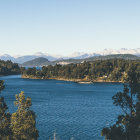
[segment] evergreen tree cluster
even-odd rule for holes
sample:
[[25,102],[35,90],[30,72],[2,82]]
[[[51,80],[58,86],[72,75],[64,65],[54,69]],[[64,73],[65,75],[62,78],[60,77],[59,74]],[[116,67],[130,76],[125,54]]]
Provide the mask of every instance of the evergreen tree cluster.
[[[32,104],[31,102],[31,98],[25,98],[24,92],[22,92],[18,95],[16,95],[15,107],[16,106],[18,107],[17,111],[11,114],[8,112],[7,111],[8,108],[4,99],[5,98],[1,96],[0,99],[0,140],[37,140],[38,136],[39,136],[38,131],[36,128],[36,118],[35,114],[30,108]],[[0,81],[0,90],[1,92],[4,88],[4,83],[1,79]]]
[[18,65],[18,64],[12,62],[8,60],[9,61],[6,61],[0,60],[0,76],[6,75],[19,74],[20,73],[20,69]]
[[137,65],[133,65],[130,70],[129,69],[127,82],[128,83],[124,84],[124,88],[123,92],[119,92],[115,95],[112,97],[114,105],[119,106],[121,109],[123,113],[122,114],[118,116],[117,122],[112,126],[104,128],[103,129],[101,134],[106,137],[104,138],[107,140],[140,140],[140,71],[137,71],[136,66]]
[[42,67],[42,70],[38,70],[35,68],[23,69],[22,71],[22,75],[33,76],[41,79],[54,78],[77,79],[84,79],[90,81],[102,80],[107,81],[117,81],[115,82],[121,81],[123,82],[127,78],[128,72],[131,69],[132,65],[136,65],[137,66],[136,69],[138,72],[140,69],[140,61],[126,60],[118,59],[114,59],[112,60],[100,60],[89,62],[85,62],[77,64],[61,65],[56,64],[55,66],[51,66],[51,65]]

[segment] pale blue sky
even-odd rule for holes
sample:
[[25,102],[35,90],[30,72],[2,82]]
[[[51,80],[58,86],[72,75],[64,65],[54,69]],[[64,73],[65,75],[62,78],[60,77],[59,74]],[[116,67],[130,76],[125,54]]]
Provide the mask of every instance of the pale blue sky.
[[75,52],[93,52],[98,50],[102,50],[106,48],[114,48],[118,49],[123,48],[140,48],[140,0],[0,0],[0,53],[2,54],[7,53],[12,55],[19,54],[31,54],[37,52],[41,52],[53,54],[57,54],[66,55]]

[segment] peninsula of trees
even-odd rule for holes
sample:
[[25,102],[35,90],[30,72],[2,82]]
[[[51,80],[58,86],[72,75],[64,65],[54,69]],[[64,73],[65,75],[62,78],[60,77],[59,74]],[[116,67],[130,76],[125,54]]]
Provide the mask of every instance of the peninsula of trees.
[[111,60],[98,60],[89,62],[77,63],[79,64],[60,65],[56,64],[55,66],[50,66],[52,65],[47,66],[43,66],[41,70],[39,70],[35,68],[30,68],[26,69],[22,68],[22,76],[23,78],[40,79],[53,79],[60,80],[75,81],[79,82],[83,81],[87,82],[125,82],[126,78],[127,80],[128,72],[132,67],[134,64],[136,67],[136,71],[140,71],[140,61],[138,60],[129,60],[117,59],[113,59]]

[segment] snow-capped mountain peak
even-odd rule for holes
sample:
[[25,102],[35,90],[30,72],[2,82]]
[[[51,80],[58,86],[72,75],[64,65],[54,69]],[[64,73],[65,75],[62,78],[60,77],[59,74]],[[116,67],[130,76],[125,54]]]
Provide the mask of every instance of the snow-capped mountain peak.
[[46,58],[50,61],[56,60],[59,59],[67,59],[71,58],[76,59],[80,59],[87,58],[95,56],[104,55],[119,54],[132,54],[138,56],[140,56],[140,48],[134,49],[129,49],[123,48],[118,50],[114,49],[105,49],[102,51],[98,51],[89,53],[79,52],[72,53],[71,55],[67,56],[55,55],[51,55],[47,53],[38,52],[34,54],[30,55],[26,55],[20,56],[19,55],[15,56],[14,57],[8,54],[6,54],[0,55],[0,59],[3,60],[10,60],[17,63],[23,63],[30,60],[40,57],[42,57]]

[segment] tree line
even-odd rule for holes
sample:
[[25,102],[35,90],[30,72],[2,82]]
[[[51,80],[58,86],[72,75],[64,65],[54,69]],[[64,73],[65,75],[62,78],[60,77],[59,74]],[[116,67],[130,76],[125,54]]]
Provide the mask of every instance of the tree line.
[[43,66],[41,70],[39,70],[35,68],[27,68],[29,69],[22,68],[22,75],[26,75],[30,77],[31,76],[36,77],[41,79],[54,78],[74,79],[79,79],[91,81],[101,80],[108,81],[116,81],[116,82],[120,81],[124,82],[126,80],[128,73],[129,70],[131,69],[132,65],[136,65],[136,71],[139,71],[140,69],[140,61],[126,60],[118,59],[114,59],[112,60],[100,60],[89,62],[85,62],[77,64],[61,65],[56,64],[55,66],[50,65],[48,66]]
[[19,74],[20,73],[20,69],[18,65],[18,64],[12,62],[8,60],[9,61],[6,61],[0,60],[0,76],[9,75],[15,74]]

